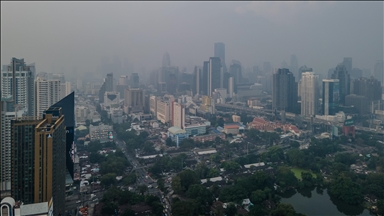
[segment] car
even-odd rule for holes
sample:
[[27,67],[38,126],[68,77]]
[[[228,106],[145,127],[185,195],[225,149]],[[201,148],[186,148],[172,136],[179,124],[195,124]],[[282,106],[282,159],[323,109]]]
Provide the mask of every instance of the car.
[[77,200],[79,201],[76,201],[76,205],[77,204],[81,203],[81,200]]

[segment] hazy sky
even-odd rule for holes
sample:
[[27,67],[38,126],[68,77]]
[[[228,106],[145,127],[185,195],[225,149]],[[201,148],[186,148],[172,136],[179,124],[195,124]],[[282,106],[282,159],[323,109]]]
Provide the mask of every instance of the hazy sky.
[[324,73],[342,61],[344,57],[353,57],[353,67],[373,69],[375,61],[383,58],[383,2],[322,2],[318,1],[306,2],[20,2],[5,2],[1,1],[1,64],[8,64],[12,57],[24,58],[27,63],[35,62],[37,71],[58,72],[63,68],[70,73],[75,66],[81,72],[95,71],[103,56],[119,56],[122,62],[126,57],[137,69],[144,66],[148,71],[161,66],[163,54],[168,51],[171,58],[171,64],[175,66],[191,68],[195,65],[202,65],[213,53],[213,42],[224,42],[226,46],[226,65],[233,59],[239,60],[245,67],[259,65],[264,61],[271,61],[274,67],[279,67],[283,60],[290,64],[290,55],[294,53],[298,57],[299,65],[306,65],[313,68],[315,72]]

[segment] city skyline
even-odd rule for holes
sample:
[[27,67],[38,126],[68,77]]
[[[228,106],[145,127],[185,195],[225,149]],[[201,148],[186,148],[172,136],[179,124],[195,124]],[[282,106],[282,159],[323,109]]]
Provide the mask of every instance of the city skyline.
[[[223,2],[219,3],[207,2],[158,2],[152,3],[162,10],[153,11],[147,3],[131,2],[116,2],[112,3],[96,2],[91,4],[83,2],[54,3],[2,2],[2,65],[7,64],[10,58],[21,56],[31,62],[37,62],[38,71],[44,71],[52,73],[64,73],[69,78],[89,72],[96,74],[101,63],[109,58],[111,62],[120,62],[122,71],[132,67],[135,73],[149,72],[162,66],[163,53],[168,52],[174,66],[186,67],[188,72],[192,74],[194,66],[201,66],[204,60],[214,56],[213,43],[224,42],[226,63],[234,59],[240,60],[243,66],[251,68],[256,65],[261,66],[263,61],[269,61],[275,69],[283,62],[290,62],[290,54],[295,54],[298,60],[298,66],[307,65],[318,71],[319,75],[324,74],[332,67],[340,62],[342,58],[348,56],[353,58],[353,67],[374,71],[374,65],[377,60],[383,59],[383,18],[383,2],[299,2],[295,3],[273,2]],[[189,10],[211,11],[214,7],[217,12],[214,19],[208,19],[205,14],[202,18],[189,19]],[[24,14],[30,18],[26,20],[14,16],[14,10]],[[370,11],[363,16],[354,16],[362,11]],[[130,15],[140,18],[140,22],[130,19]],[[71,17],[65,17],[71,8]],[[88,11],[88,17],[84,18],[84,11]],[[33,45],[29,42],[31,38],[35,39]],[[44,14],[44,16],[37,16],[33,14]],[[39,31],[35,31],[37,22]],[[202,32],[213,32],[208,35]],[[26,7],[19,7],[21,3]],[[177,15],[178,19],[171,19]],[[197,27],[202,30],[196,32]],[[23,33],[28,29],[28,34]],[[258,8],[264,8],[263,12]],[[42,51],[36,54],[36,50]]]

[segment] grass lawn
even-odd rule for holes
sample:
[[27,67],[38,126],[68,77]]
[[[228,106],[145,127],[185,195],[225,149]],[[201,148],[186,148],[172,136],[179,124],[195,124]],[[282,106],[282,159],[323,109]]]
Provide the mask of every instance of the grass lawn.
[[296,178],[300,180],[302,179],[301,176],[301,172],[307,172],[311,173],[314,179],[315,177],[316,179],[316,175],[313,173],[312,172],[312,171],[299,168],[295,167],[296,168],[291,168],[291,170],[294,174]]

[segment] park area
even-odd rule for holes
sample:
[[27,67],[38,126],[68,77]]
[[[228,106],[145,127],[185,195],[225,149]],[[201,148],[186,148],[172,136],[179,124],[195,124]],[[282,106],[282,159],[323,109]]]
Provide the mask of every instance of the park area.
[[312,171],[299,168],[295,167],[293,168],[291,168],[291,170],[294,174],[295,176],[298,180],[302,180],[302,176],[301,174],[302,172],[306,172],[311,173],[313,178],[316,178],[316,176]]

